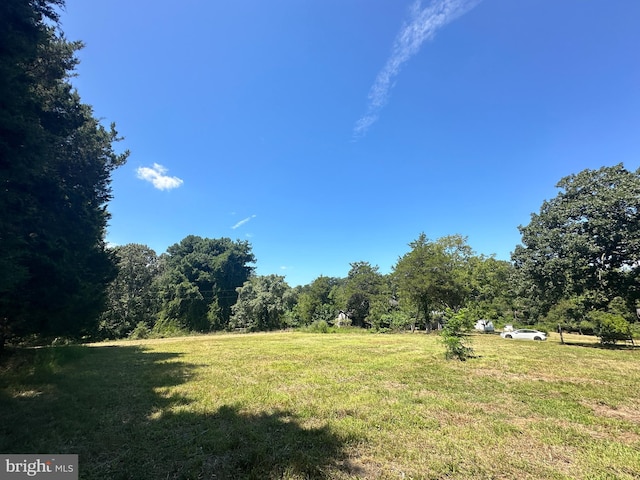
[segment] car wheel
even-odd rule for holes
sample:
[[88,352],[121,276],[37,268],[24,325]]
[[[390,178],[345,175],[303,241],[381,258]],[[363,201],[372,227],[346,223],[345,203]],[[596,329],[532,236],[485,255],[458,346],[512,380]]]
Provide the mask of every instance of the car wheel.
[[506,337],[504,338],[508,339],[512,339],[512,335],[508,334],[504,336]]
[[534,339],[536,341],[541,341],[542,339],[541,337],[537,336],[535,336]]

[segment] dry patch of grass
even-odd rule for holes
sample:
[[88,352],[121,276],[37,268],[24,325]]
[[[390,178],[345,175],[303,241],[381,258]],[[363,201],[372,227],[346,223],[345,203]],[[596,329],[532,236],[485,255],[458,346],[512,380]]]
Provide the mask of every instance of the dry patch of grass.
[[491,334],[472,337],[477,357],[466,362],[446,361],[437,337],[424,335],[310,334],[288,333],[220,335],[94,345],[78,349],[68,360],[61,349],[44,349],[41,357],[0,373],[0,406],[4,421],[0,429],[0,451],[11,453],[80,453],[81,478],[185,478],[387,479],[468,478],[577,478],[636,478],[640,468],[640,351],[611,349],[561,344],[553,337],[547,342],[510,342]]
[[635,406],[629,406],[614,408],[601,404],[589,405],[597,416],[607,417],[620,419],[634,423],[640,426],[640,410]]

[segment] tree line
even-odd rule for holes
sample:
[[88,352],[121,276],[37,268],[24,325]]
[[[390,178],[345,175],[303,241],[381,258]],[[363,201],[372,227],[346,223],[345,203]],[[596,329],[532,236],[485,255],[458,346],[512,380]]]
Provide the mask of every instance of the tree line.
[[509,285],[512,266],[509,262],[474,254],[462,236],[454,235],[431,241],[423,234],[412,245],[412,251],[400,258],[392,273],[382,274],[378,267],[363,261],[353,262],[346,278],[320,276],[306,286],[290,287],[282,275],[257,276],[254,271],[255,260],[249,242],[204,238],[190,235],[159,256],[146,245],[130,244],[113,248],[120,273],[109,286],[107,307],[100,320],[100,331],[108,338],[154,333],[160,335],[186,331],[206,332],[224,330],[252,331],[304,327],[323,322],[328,325],[336,325],[373,328],[377,330],[431,328],[438,322],[438,313],[468,307],[475,316],[507,319],[513,317],[514,293]]
[[59,27],[57,11],[64,6],[63,0],[6,0],[0,3],[0,258],[0,351],[7,341],[49,341],[57,337],[87,339],[235,330],[247,331],[348,325],[378,330],[428,329],[478,318],[551,328],[557,326],[597,335],[606,343],[628,338],[631,326],[637,326],[637,310],[640,306],[640,170],[628,171],[622,164],[576,173],[559,180],[557,197],[544,202],[528,225],[519,227],[523,238],[508,262],[475,253],[461,234],[432,239],[421,233],[388,274],[381,274],[379,267],[363,261],[354,262],[345,278],[319,276],[308,285],[291,288],[281,275],[256,276],[255,259],[249,242],[226,238],[212,239],[190,235],[160,255],[145,245],[131,244],[109,249],[105,242],[112,171],[125,163],[128,152],[116,153],[114,145],[120,139],[113,124],[105,128],[69,82],[77,62],[75,53],[83,44],[67,41]]
[[[543,202],[539,213],[532,214],[530,224],[520,227],[523,242],[515,248],[510,262],[475,253],[462,235],[449,235],[432,241],[423,233],[409,245],[409,251],[400,257],[389,274],[381,274],[379,267],[363,261],[352,263],[346,278],[320,276],[307,285],[291,288],[281,275],[256,276],[252,265],[255,260],[249,243],[224,239],[213,240],[190,236],[158,257],[145,245],[127,245],[115,248],[120,274],[110,288],[109,305],[101,324],[108,335],[126,336],[138,328],[138,333],[189,331],[241,330],[250,331],[307,327],[320,324],[371,328],[379,331],[440,328],[453,319],[468,327],[470,321],[484,319],[500,324],[533,325],[548,331],[556,328],[598,335],[604,343],[630,339],[640,304],[640,171],[629,171],[621,164],[566,176],[557,185],[559,192],[554,199]],[[143,292],[136,297],[129,294],[134,291]]]

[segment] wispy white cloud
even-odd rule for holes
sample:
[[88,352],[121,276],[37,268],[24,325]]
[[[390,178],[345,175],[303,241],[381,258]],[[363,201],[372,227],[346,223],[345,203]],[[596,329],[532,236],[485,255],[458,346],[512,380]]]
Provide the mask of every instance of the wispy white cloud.
[[394,42],[391,55],[383,68],[378,74],[369,92],[368,97],[367,111],[355,124],[352,138],[357,139],[365,135],[369,128],[378,120],[380,110],[386,105],[395,78],[400,72],[404,64],[419,51],[424,42],[433,38],[439,29],[467,12],[477,5],[482,0],[433,0],[427,7],[423,7],[422,0],[417,0],[410,9],[410,20],[403,25]]
[[177,177],[173,177],[165,175],[168,171],[168,169],[161,165],[154,162],[153,167],[139,167],[136,172],[138,178],[152,183],[155,188],[161,190],[169,190],[177,188],[183,184],[183,180]]
[[245,224],[257,216],[257,215],[254,214],[249,217],[245,218],[246,219],[241,220],[231,227],[232,229],[236,229]]

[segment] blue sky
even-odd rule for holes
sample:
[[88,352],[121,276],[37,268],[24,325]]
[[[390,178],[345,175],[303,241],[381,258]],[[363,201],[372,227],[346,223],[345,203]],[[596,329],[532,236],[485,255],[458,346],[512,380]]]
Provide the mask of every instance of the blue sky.
[[85,41],[74,83],[83,99],[106,124],[114,120],[125,139],[118,147],[132,151],[128,163],[114,174],[108,241],[114,244],[144,243],[160,253],[189,234],[249,240],[257,259],[257,274],[283,274],[292,286],[309,283],[319,275],[346,276],[352,261],[369,261],[386,274],[422,231],[432,240],[448,234],[463,234],[476,252],[507,260],[520,239],[518,225],[527,224],[544,200],[556,196],[556,181],[570,173],[622,162],[629,169],[640,168],[640,3],[635,0],[441,0],[417,2],[410,0],[187,0],[178,3],[161,0],[68,0],[61,24],[68,39]]

